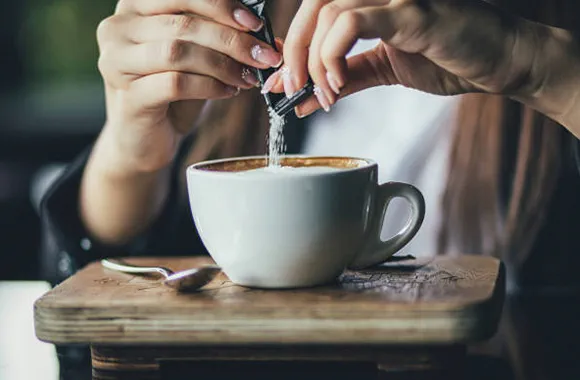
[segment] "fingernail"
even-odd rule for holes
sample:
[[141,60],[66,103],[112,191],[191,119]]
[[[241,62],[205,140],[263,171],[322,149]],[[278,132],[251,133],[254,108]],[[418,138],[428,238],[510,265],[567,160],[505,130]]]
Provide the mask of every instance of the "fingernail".
[[273,73],[265,82],[261,90],[261,93],[264,94],[269,93],[277,82],[279,77],[279,71]]
[[234,19],[242,26],[247,28],[255,32],[259,31],[263,26],[263,22],[260,20],[248,10],[239,8],[234,11],[233,14]]
[[299,118],[301,119],[305,117],[305,116],[302,112],[297,109],[299,108],[295,108],[295,115]]
[[285,66],[281,69],[281,73],[283,81],[284,90],[287,98],[290,98],[296,91],[290,72],[289,67]]
[[320,87],[316,86],[315,85],[314,92],[314,93],[320,105],[325,111],[325,112],[329,112],[330,110],[330,104],[326,96]]
[[276,68],[282,64],[283,59],[282,55],[278,53],[271,49],[265,48],[259,45],[255,45],[251,50],[251,54],[254,59],[259,62]]
[[326,73],[327,80],[332,90],[338,95],[340,94],[340,90],[341,86],[333,74],[329,72]]
[[243,67],[241,76],[244,81],[249,84],[256,87],[259,87],[259,81],[254,73],[248,68],[244,68]]

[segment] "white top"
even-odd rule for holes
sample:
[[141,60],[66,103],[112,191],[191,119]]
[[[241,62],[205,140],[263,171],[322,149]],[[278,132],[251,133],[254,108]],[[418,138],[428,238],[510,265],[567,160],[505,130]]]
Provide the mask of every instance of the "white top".
[[[423,226],[415,238],[400,253],[417,256],[432,255],[436,253],[437,234],[439,229],[441,195],[446,181],[449,147],[454,113],[457,97],[445,97],[428,94],[400,86],[383,86],[366,90],[339,101],[328,114],[321,111],[314,115],[305,144],[304,153],[314,155],[341,155],[362,157],[375,160],[379,167],[379,182],[398,181],[412,184],[422,191],[426,201],[426,216]],[[403,227],[409,215],[408,206],[404,201],[396,200],[390,205],[382,235],[383,239],[390,237]],[[350,54],[355,54],[375,46],[377,40],[360,40]]]

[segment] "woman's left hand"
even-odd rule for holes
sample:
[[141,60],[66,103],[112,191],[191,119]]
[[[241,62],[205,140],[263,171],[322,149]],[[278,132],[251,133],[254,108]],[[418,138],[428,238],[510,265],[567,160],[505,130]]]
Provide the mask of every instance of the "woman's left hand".
[[[435,94],[452,95],[470,92],[483,92],[506,95],[520,98],[533,97],[553,79],[550,74],[567,67],[562,51],[569,42],[567,33],[511,15],[481,0],[305,0],[293,21],[284,44],[285,66],[267,84],[264,90],[291,93],[305,84],[309,74],[318,87],[317,94],[318,101],[312,98],[297,107],[297,114],[304,117],[321,107],[327,110],[337,99],[373,86],[398,84]],[[351,57],[346,57],[358,39],[375,39],[381,39],[375,48]],[[561,39],[562,44],[553,44],[553,39]]]

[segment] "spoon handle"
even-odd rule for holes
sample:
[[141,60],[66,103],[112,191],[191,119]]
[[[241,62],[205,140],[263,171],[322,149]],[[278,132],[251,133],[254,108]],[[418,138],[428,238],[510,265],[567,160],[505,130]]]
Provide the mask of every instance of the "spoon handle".
[[139,274],[158,273],[162,275],[166,278],[173,274],[172,270],[162,267],[138,266],[121,262],[120,260],[102,259],[101,263],[105,268],[122,272],[126,273]]

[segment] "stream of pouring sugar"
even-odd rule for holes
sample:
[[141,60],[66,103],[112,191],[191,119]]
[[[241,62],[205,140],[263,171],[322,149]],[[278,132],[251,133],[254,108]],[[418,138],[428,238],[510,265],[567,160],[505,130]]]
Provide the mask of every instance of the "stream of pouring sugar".
[[280,161],[280,156],[285,152],[284,136],[283,132],[286,121],[285,116],[281,116],[276,113],[272,108],[268,108],[269,118],[270,124],[268,142],[269,153],[268,154],[268,165],[271,167],[277,167],[281,166]]

